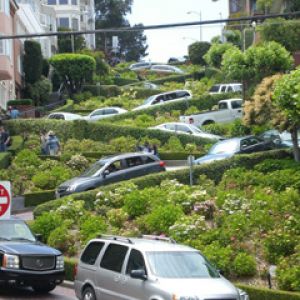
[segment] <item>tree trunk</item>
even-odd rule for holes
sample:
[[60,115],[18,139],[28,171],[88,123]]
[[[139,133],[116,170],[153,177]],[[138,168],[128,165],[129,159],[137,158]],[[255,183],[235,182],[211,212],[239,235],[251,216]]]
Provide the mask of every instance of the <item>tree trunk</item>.
[[291,135],[292,139],[293,147],[294,158],[296,162],[300,162],[300,151],[298,143],[298,128],[293,128],[291,131]]

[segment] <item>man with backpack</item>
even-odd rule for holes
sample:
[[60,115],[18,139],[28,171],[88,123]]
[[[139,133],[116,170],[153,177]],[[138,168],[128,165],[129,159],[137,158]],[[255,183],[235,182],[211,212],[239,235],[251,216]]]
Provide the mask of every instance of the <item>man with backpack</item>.
[[7,149],[11,144],[11,138],[9,134],[2,125],[1,127],[0,125],[0,152],[5,152]]

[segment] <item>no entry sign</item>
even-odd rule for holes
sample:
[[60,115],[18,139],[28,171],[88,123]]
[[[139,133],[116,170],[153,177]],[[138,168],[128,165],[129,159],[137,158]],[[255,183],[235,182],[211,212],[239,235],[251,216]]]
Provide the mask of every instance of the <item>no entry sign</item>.
[[0,181],[0,219],[6,219],[10,217],[11,211],[11,189],[10,182],[8,181]]

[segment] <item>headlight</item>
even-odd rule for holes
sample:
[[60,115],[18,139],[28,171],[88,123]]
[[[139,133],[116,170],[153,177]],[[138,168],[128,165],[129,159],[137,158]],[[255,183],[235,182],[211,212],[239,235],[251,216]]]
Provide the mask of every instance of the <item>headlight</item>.
[[60,256],[57,256],[56,259],[56,269],[64,269],[64,258],[61,254]]
[[247,293],[244,291],[240,289],[238,289],[240,300],[250,300],[250,299]]
[[70,186],[65,190],[69,192],[74,192],[76,190],[77,186],[76,185],[72,185]]
[[3,261],[3,267],[9,269],[19,269],[20,267],[20,261],[18,256],[16,255],[14,255],[4,254]]

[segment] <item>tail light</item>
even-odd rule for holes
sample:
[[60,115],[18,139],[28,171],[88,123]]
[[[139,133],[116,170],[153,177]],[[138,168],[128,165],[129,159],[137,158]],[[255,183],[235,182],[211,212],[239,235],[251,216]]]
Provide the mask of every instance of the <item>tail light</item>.
[[167,164],[163,161],[160,161],[159,164],[161,167],[165,167],[166,165]]
[[74,278],[77,276],[78,265],[76,263],[74,266],[73,274]]

